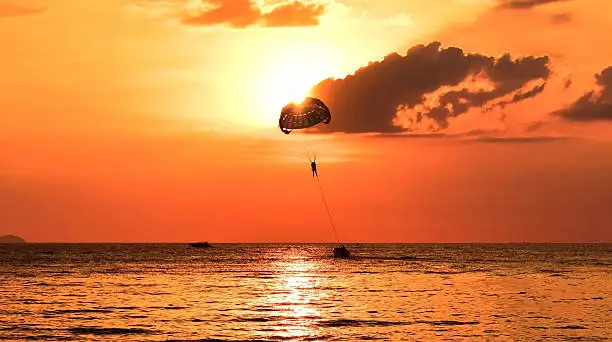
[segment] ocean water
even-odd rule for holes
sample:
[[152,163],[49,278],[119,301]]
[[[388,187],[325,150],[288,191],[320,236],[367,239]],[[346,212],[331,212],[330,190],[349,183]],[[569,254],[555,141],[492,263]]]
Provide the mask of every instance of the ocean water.
[[183,244],[29,244],[0,246],[0,340],[159,341],[458,341],[600,341],[612,339],[612,244],[347,244],[354,256],[347,260],[332,259],[331,244],[219,244],[209,249],[196,249]]

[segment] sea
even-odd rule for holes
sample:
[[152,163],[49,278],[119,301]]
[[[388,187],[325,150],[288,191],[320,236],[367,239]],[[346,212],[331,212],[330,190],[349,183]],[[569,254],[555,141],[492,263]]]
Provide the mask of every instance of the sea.
[[213,248],[194,248],[184,244],[28,244],[0,246],[0,339],[12,341],[36,340],[51,341],[449,341],[612,341],[612,244],[518,244],[346,244],[352,254],[350,259],[333,259],[331,244],[213,244]]

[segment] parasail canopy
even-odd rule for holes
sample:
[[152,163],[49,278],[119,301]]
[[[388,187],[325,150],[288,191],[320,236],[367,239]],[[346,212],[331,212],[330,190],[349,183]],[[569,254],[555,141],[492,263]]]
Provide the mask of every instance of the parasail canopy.
[[283,133],[288,134],[295,129],[303,129],[311,127],[321,123],[329,124],[331,120],[331,115],[328,108],[320,99],[308,97],[298,104],[294,103],[290,103],[283,107],[281,113],[279,120],[279,128]]

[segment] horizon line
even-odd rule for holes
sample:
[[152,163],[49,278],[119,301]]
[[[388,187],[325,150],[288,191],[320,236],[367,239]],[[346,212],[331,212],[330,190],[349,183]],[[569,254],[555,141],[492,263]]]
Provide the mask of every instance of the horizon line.
[[[510,241],[502,242],[498,241],[482,242],[437,242],[433,241],[423,242],[402,242],[398,241],[374,242],[299,242],[296,241],[290,242],[217,242],[207,241],[212,245],[233,244],[251,244],[255,245],[270,244],[319,244],[323,245],[362,244],[612,244],[612,241],[552,241]],[[118,241],[38,241],[24,241],[26,242],[8,243],[0,242],[0,245],[35,244],[182,244],[186,244],[203,241],[186,241],[182,242],[172,241],[128,241],[124,242]]]

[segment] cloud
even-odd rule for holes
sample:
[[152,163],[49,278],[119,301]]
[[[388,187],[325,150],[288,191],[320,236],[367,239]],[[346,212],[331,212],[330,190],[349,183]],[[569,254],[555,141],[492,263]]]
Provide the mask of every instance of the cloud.
[[490,143],[536,143],[549,142],[563,140],[575,139],[576,138],[561,136],[528,136],[506,137],[482,136],[476,139],[477,142]]
[[525,130],[528,132],[531,132],[536,131],[543,127],[545,123],[542,121],[538,121],[528,124]]
[[319,17],[324,14],[325,10],[324,6],[295,0],[291,2],[282,3],[274,7],[269,11],[265,12],[257,6],[254,0],[204,0],[204,9],[193,15],[188,15],[183,18],[182,22],[187,25],[199,26],[222,25],[228,25],[235,28],[243,28],[254,25],[259,25],[265,27],[311,26],[315,26],[319,24]]
[[0,17],[9,17],[26,15],[39,13],[43,12],[47,9],[43,7],[32,7],[20,5],[10,2],[0,2]]
[[612,120],[612,66],[609,66],[600,73],[595,75],[596,82],[600,89],[587,92],[571,105],[563,109],[553,112],[553,114],[561,117],[570,121],[608,121]]
[[506,9],[529,9],[534,7],[552,3],[568,1],[569,0],[501,0],[497,8]]
[[320,129],[353,133],[364,132],[391,132],[414,131],[417,125],[428,131],[434,131],[448,127],[448,119],[465,113],[471,108],[478,108],[495,101],[517,102],[536,94],[543,89],[543,84],[526,91],[522,89],[533,81],[545,81],[549,76],[548,57],[525,57],[513,60],[507,53],[498,59],[480,54],[467,54],[457,47],[441,48],[440,42],[434,42],[427,45],[418,45],[410,48],[405,56],[394,53],[387,55],[382,61],[373,62],[342,79],[326,79],[315,86],[311,91],[312,95],[321,98],[329,107],[332,112],[333,118],[329,126]]
[[572,15],[569,13],[559,13],[561,14],[556,14],[551,17],[551,20],[553,24],[562,24],[569,23],[572,19]]
[[315,26],[319,24],[319,17],[323,14],[325,9],[322,5],[310,4],[306,4],[302,2],[295,1],[291,3],[284,4],[274,8],[271,12],[261,14],[263,17],[264,26],[271,27],[296,26]]
[[417,139],[423,139],[438,138],[442,138],[453,137],[444,133],[378,133],[372,137],[377,138],[394,138]]
[[372,137],[381,139],[388,138],[396,139],[400,138],[407,139],[443,139],[447,140],[451,139],[458,142],[477,143],[508,143],[541,143],[577,139],[576,137],[567,136],[527,135],[510,136],[490,135],[504,133],[496,129],[490,130],[477,129],[468,132],[457,134],[435,133],[378,133]]
[[[532,98],[543,92],[546,86],[546,82],[542,83],[543,84],[536,85],[529,89],[524,91],[519,91],[514,94],[509,100],[504,100],[494,104],[493,106],[498,106],[502,108],[510,104],[519,102],[526,99]],[[491,109],[493,108],[488,108]]]
[[199,25],[204,26],[222,24],[227,24],[233,27],[241,28],[255,24],[261,15],[260,10],[249,0],[210,0],[206,3],[212,5],[215,7],[202,11],[196,15],[183,18],[183,23],[190,25]]

